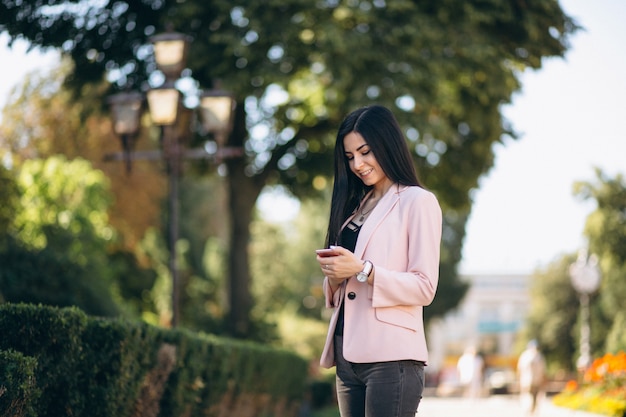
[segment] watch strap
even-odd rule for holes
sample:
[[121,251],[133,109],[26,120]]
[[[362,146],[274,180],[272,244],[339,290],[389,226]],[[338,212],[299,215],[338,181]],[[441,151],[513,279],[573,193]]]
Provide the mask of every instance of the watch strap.
[[367,260],[365,260],[363,264],[364,266],[362,272],[362,274],[366,275],[368,277],[370,276],[373,269],[373,265],[371,261]]

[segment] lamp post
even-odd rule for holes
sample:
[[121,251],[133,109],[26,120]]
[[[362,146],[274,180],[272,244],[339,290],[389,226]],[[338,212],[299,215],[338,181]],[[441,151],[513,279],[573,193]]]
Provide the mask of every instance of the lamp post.
[[180,91],[176,88],[176,83],[185,67],[188,47],[191,38],[185,35],[172,31],[150,37],[157,67],[165,76],[165,82],[160,87],[151,89],[146,94],[151,121],[160,129],[160,151],[133,151],[134,139],[139,131],[139,123],[143,100],[142,94],[136,93],[119,93],[109,98],[114,130],[122,141],[123,153],[106,155],[104,160],[118,160],[123,159],[126,163],[128,173],[131,169],[131,161],[139,159],[154,160],[165,160],[168,179],[168,239],[169,259],[168,264],[171,277],[172,291],[171,297],[172,311],[171,326],[176,327],[179,322],[179,274],[176,255],[176,246],[179,236],[179,182],[182,171],[182,160],[187,159],[211,159],[219,163],[223,158],[242,156],[243,152],[242,148],[224,148],[225,142],[232,129],[233,115],[236,102],[231,94],[221,90],[211,90],[203,93],[200,99],[199,113],[204,133],[213,133],[217,146],[216,152],[209,152],[207,147],[195,149],[186,149],[182,140],[186,128],[181,122],[190,111],[182,107]]
[[179,236],[179,204],[180,146],[174,126],[177,120],[179,103],[179,91],[167,82],[163,87],[150,90],[147,95],[149,109],[152,121],[160,130],[160,140],[168,178],[168,249],[170,254],[168,265],[171,276],[172,294],[172,310],[171,327],[177,326],[179,321],[179,288],[180,284],[178,267],[176,246]]
[[581,310],[580,352],[580,356],[577,360],[577,369],[583,370],[589,367],[591,363],[590,334],[590,322],[589,303],[590,295],[596,291],[599,287],[601,278],[598,266],[598,261],[595,255],[588,256],[587,250],[580,250],[576,261],[570,266],[569,271],[572,284],[579,295]]

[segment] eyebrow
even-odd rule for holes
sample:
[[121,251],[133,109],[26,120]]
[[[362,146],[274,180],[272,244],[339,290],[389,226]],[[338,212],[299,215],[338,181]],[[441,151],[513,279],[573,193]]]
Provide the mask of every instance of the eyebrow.
[[[369,145],[366,143],[365,143],[363,144],[356,149],[356,151],[358,151],[364,147]],[[346,154],[351,153],[353,152],[345,151]]]

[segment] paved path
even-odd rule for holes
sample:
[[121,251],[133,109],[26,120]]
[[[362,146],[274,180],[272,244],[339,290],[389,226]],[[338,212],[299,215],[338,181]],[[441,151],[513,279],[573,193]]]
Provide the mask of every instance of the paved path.
[[[525,417],[520,404],[519,397],[515,396],[496,395],[475,400],[460,398],[442,398],[425,396],[421,401],[418,412],[417,417]],[[538,410],[533,417],[600,417],[596,415],[572,410],[554,406],[549,399],[543,399]]]

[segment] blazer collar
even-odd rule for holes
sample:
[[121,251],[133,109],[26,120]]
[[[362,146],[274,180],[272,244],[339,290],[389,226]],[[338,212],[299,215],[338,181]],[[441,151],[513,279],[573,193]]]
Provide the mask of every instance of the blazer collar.
[[[384,218],[388,215],[399,200],[401,192],[407,189],[407,186],[397,184],[393,184],[387,191],[379,201],[374,209],[370,213],[368,218],[363,225],[359,233],[359,237],[354,252],[357,257],[362,257],[371,237],[373,233],[378,227]],[[363,203],[371,194],[373,191],[372,189],[364,198],[361,203]],[[352,219],[353,214],[348,221]]]

